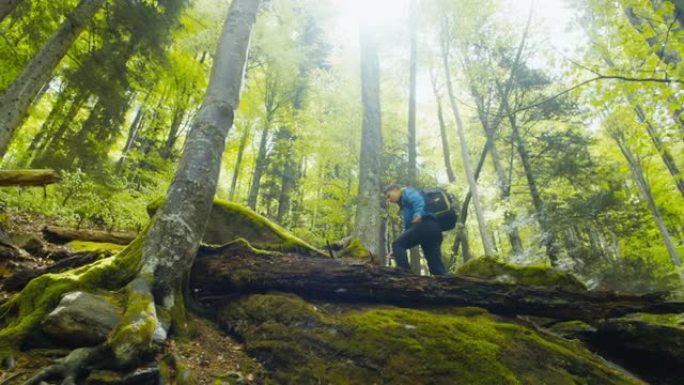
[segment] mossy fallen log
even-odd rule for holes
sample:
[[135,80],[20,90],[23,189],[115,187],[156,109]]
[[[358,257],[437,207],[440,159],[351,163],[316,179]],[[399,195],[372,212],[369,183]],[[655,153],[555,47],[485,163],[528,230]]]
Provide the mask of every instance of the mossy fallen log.
[[121,245],[127,245],[138,235],[133,232],[109,232],[93,230],[75,229],[53,226],[47,226],[42,229],[43,237],[50,242],[57,244],[64,244],[74,240],[104,243],[111,243]]
[[435,305],[478,306],[503,315],[533,315],[562,320],[583,320],[588,321],[619,316],[636,312],[667,313],[684,312],[684,302],[667,302],[665,293],[655,293],[643,295],[628,295],[606,292],[576,292],[555,288],[517,285],[461,276],[435,277],[416,276],[389,268],[350,263],[343,260],[305,258],[294,255],[277,255],[273,253],[260,253],[240,242],[235,242],[216,249],[202,249],[196,260],[191,275],[191,286],[199,301],[242,293],[261,293],[271,291],[291,292],[306,297],[334,301],[360,301],[417,307]]
[[58,171],[48,169],[17,169],[13,170],[0,170],[0,186],[43,186],[59,182],[62,178]]

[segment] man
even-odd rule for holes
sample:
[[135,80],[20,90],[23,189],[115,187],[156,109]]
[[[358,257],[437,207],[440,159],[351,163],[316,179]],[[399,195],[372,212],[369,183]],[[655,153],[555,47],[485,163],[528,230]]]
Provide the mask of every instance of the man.
[[425,211],[425,198],[420,191],[412,187],[403,187],[397,184],[390,184],[383,191],[387,200],[399,205],[404,224],[404,231],[392,244],[392,253],[399,269],[410,271],[410,266],[407,255],[407,250],[420,244],[426,258],[431,275],[445,275],[446,271],[441,259],[441,253],[442,233],[436,217],[432,214]]

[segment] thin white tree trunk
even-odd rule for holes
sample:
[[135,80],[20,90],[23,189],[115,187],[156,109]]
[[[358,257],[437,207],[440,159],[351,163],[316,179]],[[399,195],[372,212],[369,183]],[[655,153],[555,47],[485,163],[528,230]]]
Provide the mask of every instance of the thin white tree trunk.
[[684,272],[681,268],[681,261],[659,209],[656,204],[649,184],[646,180],[639,162],[630,148],[626,143],[622,133],[613,133],[613,137],[625,158],[634,177],[639,191],[642,197],[646,202],[653,216],[664,242],[669,255],[674,266],[678,273],[684,287]]
[[381,179],[383,146],[381,128],[380,95],[379,88],[379,67],[377,45],[375,38],[367,25],[362,24],[360,29],[361,77],[361,90],[363,106],[363,118],[359,172],[359,188],[355,230],[358,237],[373,256],[374,263],[385,265],[382,241],[381,194]]
[[474,176],[467,144],[462,120],[457,106],[452,84],[448,57],[449,45],[445,27],[443,24],[442,35],[442,59],[445,73],[450,105],[456,122],[463,162],[475,210],[484,250],[486,256],[494,256],[494,250],[493,242],[486,225],[480,201],[480,197],[477,183]]
[[50,79],[55,68],[66,54],[73,43],[105,0],[81,0],[77,7],[59,28],[48,40],[0,98],[0,158],[4,155],[12,138],[25,116],[32,101]]

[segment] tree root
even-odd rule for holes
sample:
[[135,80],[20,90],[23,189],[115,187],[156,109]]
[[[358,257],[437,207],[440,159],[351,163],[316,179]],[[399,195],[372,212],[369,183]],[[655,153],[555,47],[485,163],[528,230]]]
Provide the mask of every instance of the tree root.
[[61,385],[75,385],[77,378],[87,371],[101,366],[100,363],[104,361],[109,352],[108,348],[102,344],[97,346],[75,349],[67,356],[58,360],[55,364],[40,370],[33,376],[23,383],[23,385],[37,385],[45,380],[59,377],[62,378]]

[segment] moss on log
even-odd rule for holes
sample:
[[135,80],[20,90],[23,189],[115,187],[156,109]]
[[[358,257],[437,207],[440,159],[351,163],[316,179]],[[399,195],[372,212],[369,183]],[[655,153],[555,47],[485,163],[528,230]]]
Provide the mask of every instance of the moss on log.
[[232,302],[220,312],[220,323],[227,330],[238,335],[244,341],[247,352],[259,360],[278,384],[312,384],[316,383],[353,385],[380,384],[433,384],[437,385],[518,384],[645,384],[638,379],[612,366],[577,343],[541,333],[513,321],[497,318],[478,308],[453,308],[438,310],[421,310],[390,307],[346,308],[324,304],[312,305],[293,295],[282,294],[251,295]]
[[191,275],[191,285],[198,298],[213,298],[241,293],[260,293],[273,290],[294,293],[307,297],[335,301],[361,301],[409,306],[447,305],[484,307],[492,312],[507,315],[527,314],[563,320],[594,320],[638,312],[671,313],[684,312],[684,302],[666,302],[664,293],[655,293],[643,295],[624,295],[606,292],[576,292],[553,288],[518,285],[484,280],[465,276],[427,277],[417,276],[387,268],[338,260],[315,258],[305,258],[294,255],[257,254],[240,243],[232,243],[217,249],[204,248],[196,260]]
[[[263,216],[242,205],[217,199],[215,199],[209,220],[202,242],[211,245],[223,245],[241,238],[246,240],[257,249],[297,253],[302,255],[326,258],[327,254],[302,240]],[[148,205],[148,214],[152,217],[163,203],[163,199],[159,199]]]
[[456,271],[460,275],[495,280],[501,282],[533,286],[557,287],[565,290],[574,291],[586,291],[587,287],[578,279],[569,273],[556,270],[549,266],[539,265],[516,265],[503,262],[491,257],[473,258]]
[[17,169],[15,170],[0,170],[0,186],[43,186],[55,183],[61,181],[61,176],[57,171],[49,169]]

